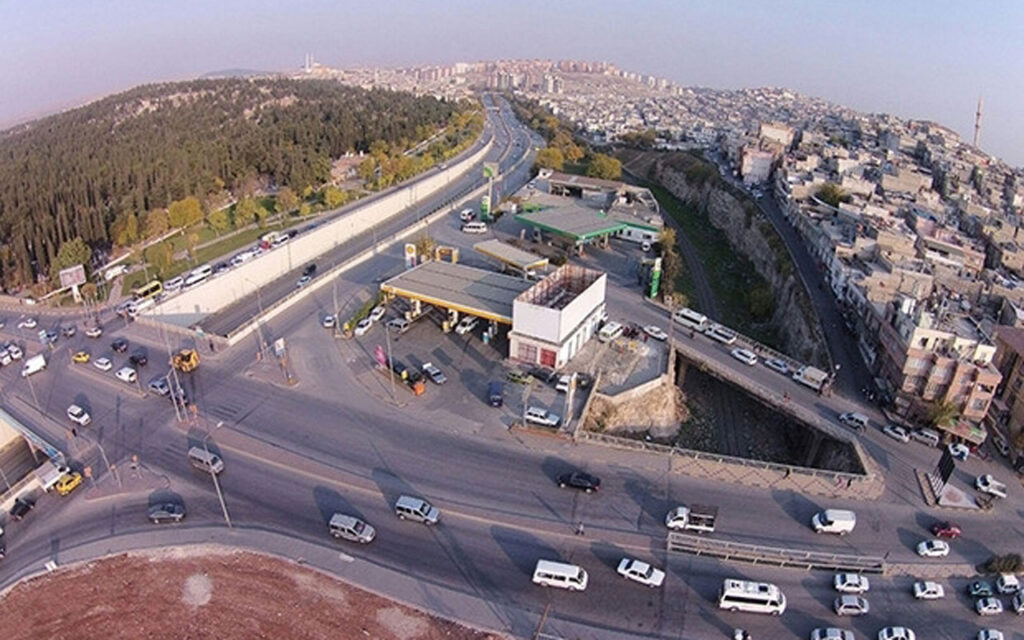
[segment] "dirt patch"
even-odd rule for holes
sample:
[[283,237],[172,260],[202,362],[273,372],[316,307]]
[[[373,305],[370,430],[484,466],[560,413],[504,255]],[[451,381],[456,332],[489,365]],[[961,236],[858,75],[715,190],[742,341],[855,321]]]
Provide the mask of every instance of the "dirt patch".
[[655,438],[672,437],[677,431],[681,422],[689,419],[682,391],[676,386],[666,382],[644,393],[635,395],[624,393],[615,398],[598,394],[593,399],[585,429],[617,435],[648,433]]
[[502,636],[474,630],[424,613],[338,581],[316,571],[281,560],[247,552],[226,552],[207,549],[210,553],[171,550],[113,557],[45,575],[18,585],[5,596],[0,607],[0,624],[6,640],[27,640],[41,638],[187,640],[366,638],[385,640],[501,640]]

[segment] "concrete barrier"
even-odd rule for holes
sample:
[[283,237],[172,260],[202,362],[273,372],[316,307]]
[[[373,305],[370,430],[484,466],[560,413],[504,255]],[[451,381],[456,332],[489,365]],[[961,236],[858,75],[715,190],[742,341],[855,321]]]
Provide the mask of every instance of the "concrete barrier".
[[237,267],[218,277],[161,302],[145,315],[183,326],[195,324],[205,317],[245,297],[284,274],[315,259],[321,255],[394,216],[420,200],[431,195],[472,169],[486,156],[493,144],[493,137],[477,151],[432,176],[417,181],[335,219],[315,230],[299,236],[285,245]]
[[693,535],[670,532],[667,539],[667,547],[669,551],[709,556],[728,560],[795,568],[882,574],[886,573],[886,564],[883,558],[878,557],[842,554],[747,544]]

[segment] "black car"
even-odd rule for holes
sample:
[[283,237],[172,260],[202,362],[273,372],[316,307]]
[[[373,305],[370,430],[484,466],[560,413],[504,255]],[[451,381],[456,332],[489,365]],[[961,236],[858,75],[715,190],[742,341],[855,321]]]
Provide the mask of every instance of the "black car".
[[19,521],[34,508],[34,501],[27,498],[18,497],[16,500],[10,511],[10,515],[14,520]]
[[143,349],[138,349],[131,355],[129,359],[131,363],[135,365],[140,367],[145,366],[148,362],[148,357],[147,352]]
[[558,381],[559,376],[557,372],[551,369],[540,367],[533,367],[529,372],[534,378],[548,384],[553,384]]
[[562,488],[569,487],[585,491],[587,494],[598,490],[600,486],[600,478],[581,471],[574,471],[560,475],[557,479],[557,483]]
[[124,353],[128,348],[128,341],[122,338],[118,338],[111,343],[111,348],[116,352],[120,353]]
[[303,276],[312,276],[316,273],[317,267],[316,263],[311,263],[305,267],[303,272]]
[[185,516],[185,511],[184,506],[178,503],[169,502],[152,505],[148,512],[148,517],[151,522],[155,524],[159,524],[169,522],[180,522]]

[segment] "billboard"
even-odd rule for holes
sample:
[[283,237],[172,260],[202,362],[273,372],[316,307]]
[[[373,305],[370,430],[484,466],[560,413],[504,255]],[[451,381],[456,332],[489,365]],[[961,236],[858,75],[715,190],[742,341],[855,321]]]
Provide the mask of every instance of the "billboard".
[[84,265],[79,264],[59,271],[59,278],[62,289],[63,288],[83,285],[86,281]]

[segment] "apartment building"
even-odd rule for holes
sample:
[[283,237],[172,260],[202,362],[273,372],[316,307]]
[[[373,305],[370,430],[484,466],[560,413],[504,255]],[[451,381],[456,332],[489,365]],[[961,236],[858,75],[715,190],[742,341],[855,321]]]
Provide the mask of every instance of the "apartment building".
[[977,426],[986,415],[1002,376],[993,364],[996,348],[995,344],[978,322],[962,311],[949,295],[935,295],[922,304],[908,296],[900,296],[892,303],[872,307],[884,314],[878,324],[878,376],[885,382],[897,413],[916,420],[926,418],[930,406],[949,402],[956,407],[962,420],[961,424],[946,427],[953,435],[977,443],[984,441],[984,431]]
[[1003,435],[1011,449],[1011,460],[1021,450],[1016,445],[1022,441],[1024,429],[1024,328],[1001,326],[996,333],[996,354],[994,362],[1003,377],[989,416],[989,423],[995,431]]

